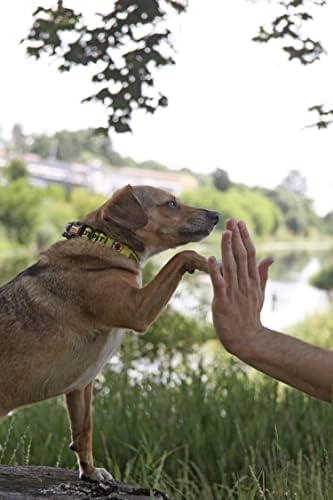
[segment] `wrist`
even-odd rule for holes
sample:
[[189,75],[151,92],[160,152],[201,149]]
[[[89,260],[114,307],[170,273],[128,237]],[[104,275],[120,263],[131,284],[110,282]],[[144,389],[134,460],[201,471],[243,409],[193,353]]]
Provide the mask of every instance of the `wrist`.
[[268,334],[268,329],[263,326],[259,323],[258,327],[247,332],[247,334],[238,337],[234,337],[232,341],[226,347],[229,352],[241,360],[248,364],[252,364],[256,362],[260,357],[260,353],[265,343],[265,340]]

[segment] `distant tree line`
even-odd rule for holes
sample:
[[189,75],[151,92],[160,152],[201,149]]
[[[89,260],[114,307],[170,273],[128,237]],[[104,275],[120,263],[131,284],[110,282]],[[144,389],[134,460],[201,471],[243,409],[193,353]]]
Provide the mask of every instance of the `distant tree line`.
[[284,180],[274,189],[269,189],[261,187],[250,188],[243,184],[232,182],[226,170],[217,168],[213,173],[198,189],[184,194],[183,199],[190,203],[198,205],[204,201],[206,207],[217,210],[221,213],[220,226],[222,227],[227,218],[232,217],[245,220],[253,232],[258,236],[262,237],[279,234],[283,237],[283,233],[298,236],[309,236],[317,232],[325,232],[333,235],[333,211],[322,218],[315,212],[312,201],[307,195],[307,186],[305,177],[297,170],[291,170]]
[[[303,236],[310,237],[320,233],[333,234],[333,212],[328,213],[325,217],[319,217],[313,207],[313,202],[307,195],[307,186],[305,177],[297,170],[291,170],[283,181],[272,190],[259,186],[253,188],[231,180],[226,170],[218,168],[211,174],[195,174],[189,170],[185,170],[197,178],[198,188],[182,194],[182,199],[190,204],[207,207],[221,212],[220,228],[228,217],[234,217],[246,221],[252,231],[259,237],[264,238],[272,235],[282,237],[289,236]],[[93,129],[74,131],[61,131],[51,135],[42,134],[26,137],[20,126],[15,125],[12,140],[8,147],[13,155],[28,152],[34,153],[44,158],[63,161],[79,161],[83,162],[98,161],[106,165],[123,165],[168,170],[168,167],[156,161],[138,162],[130,158],[125,158],[115,151],[108,136],[96,135]],[[24,243],[28,238],[33,238],[35,223],[40,226],[40,215],[36,220],[35,211],[40,212],[39,200],[46,198],[54,199],[54,191],[58,193],[54,203],[60,203],[59,214],[66,205],[66,213],[73,207],[72,200],[68,197],[65,201],[60,199],[59,191],[48,188],[44,191],[36,188],[28,189],[28,173],[24,161],[13,158],[5,172],[7,184],[0,188],[0,224],[8,230],[8,235],[15,233],[17,241]],[[78,195],[74,194],[74,217],[77,210],[75,200]],[[88,194],[81,191],[81,198],[88,198]],[[56,209],[52,219],[57,220]],[[51,209],[52,202],[46,205]],[[56,220],[55,228],[60,227]],[[44,223],[43,232],[47,231]]]
[[91,128],[73,131],[64,130],[49,134],[45,133],[28,135],[25,134],[20,124],[15,124],[13,128],[10,140],[5,143],[5,147],[10,154],[15,155],[21,155],[29,152],[36,154],[42,158],[54,161],[88,163],[96,160],[105,165],[115,166],[139,167],[143,168],[161,170],[168,170],[167,166],[155,160],[148,160],[141,162],[137,162],[132,158],[127,156],[123,156],[114,149],[112,141],[109,135],[98,134],[95,129]]

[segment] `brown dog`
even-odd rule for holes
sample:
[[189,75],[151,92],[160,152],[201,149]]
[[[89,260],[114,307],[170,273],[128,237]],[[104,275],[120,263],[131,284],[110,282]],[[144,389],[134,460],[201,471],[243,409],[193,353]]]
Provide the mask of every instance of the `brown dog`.
[[0,288],[0,418],[16,408],[65,393],[73,440],[71,447],[77,455],[81,476],[100,481],[113,478],[106,470],[94,468],[92,449],[92,418],[91,413],[93,380],[118,347],[125,328],[143,333],[158,316],[171,297],[185,272],[192,272],[196,269],[207,272],[207,260],[193,251],[183,251],[173,256],[150,283],[141,288],[141,269],[147,259],[158,252],[186,243],[200,240],[209,234],[218,221],[218,213],[183,205],[173,196],[159,189],[146,186],[127,186],[115,193],[101,208],[90,214],[80,223],[69,223],[64,234],[68,239],[54,244],[43,254],[38,262],[21,273],[12,281]]

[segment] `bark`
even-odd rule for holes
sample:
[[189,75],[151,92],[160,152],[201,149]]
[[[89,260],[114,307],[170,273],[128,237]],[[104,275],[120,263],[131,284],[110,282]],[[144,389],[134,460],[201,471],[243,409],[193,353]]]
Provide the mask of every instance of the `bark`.
[[87,482],[78,479],[77,472],[65,469],[41,466],[16,466],[0,465],[0,500],[32,500],[41,499],[77,500],[100,499],[129,500],[146,500],[150,499],[159,500],[168,500],[167,496],[161,492],[151,488],[130,485],[114,481],[105,483]]

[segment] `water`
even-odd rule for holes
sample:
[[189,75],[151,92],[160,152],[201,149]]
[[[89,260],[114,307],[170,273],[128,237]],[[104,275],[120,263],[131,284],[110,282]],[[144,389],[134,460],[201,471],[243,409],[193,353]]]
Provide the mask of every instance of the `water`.
[[262,321],[264,325],[273,329],[282,329],[300,321],[310,314],[320,312],[326,309],[329,305],[328,294],[325,292],[314,287],[309,284],[309,278],[320,269],[320,263],[318,257],[311,257],[305,266],[292,282],[280,281],[269,281],[267,285],[266,294],[266,298],[262,313]]
[[[262,312],[261,318],[264,325],[272,329],[281,330],[304,319],[307,315],[325,310],[330,305],[327,293],[309,285],[309,278],[320,269],[321,256],[293,252],[282,256],[274,256],[277,269],[267,284],[265,301]],[[189,279],[182,282],[177,293],[171,301],[172,306],[184,314],[198,314],[203,315],[211,322],[211,315],[210,309],[212,297],[212,290],[209,277],[198,273]]]
[[[270,270],[270,279],[267,284],[266,297],[262,313],[262,321],[264,325],[273,329],[282,330],[287,327],[302,320],[306,315],[322,311],[327,307],[329,302],[327,293],[317,289],[309,284],[309,278],[320,269],[322,263],[332,255],[332,251],[326,252],[311,253],[299,251],[281,252],[274,255],[274,263]],[[212,297],[212,289],[209,277],[201,273],[196,273],[192,275],[187,275],[182,281],[175,295],[170,302],[172,306],[184,314],[204,317],[211,321],[211,314],[210,310]],[[26,257],[19,254],[9,259],[0,259],[1,267],[0,283],[7,280],[27,266]]]

